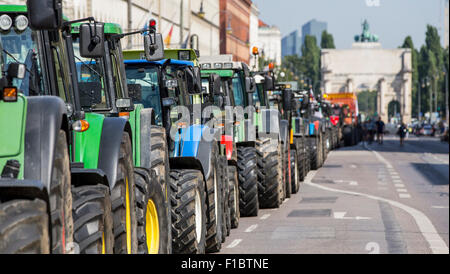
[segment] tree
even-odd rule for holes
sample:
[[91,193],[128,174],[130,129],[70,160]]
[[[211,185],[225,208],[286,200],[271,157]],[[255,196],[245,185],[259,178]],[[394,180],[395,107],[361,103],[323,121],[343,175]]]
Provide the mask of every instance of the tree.
[[317,42],[315,36],[306,35],[304,42],[302,46],[302,58],[301,58],[303,73],[308,77],[312,79],[314,88],[317,91],[320,87],[320,49],[317,45]]
[[324,49],[335,49],[334,39],[332,35],[333,34],[329,34],[326,30],[324,31],[323,31],[321,39],[321,48]]

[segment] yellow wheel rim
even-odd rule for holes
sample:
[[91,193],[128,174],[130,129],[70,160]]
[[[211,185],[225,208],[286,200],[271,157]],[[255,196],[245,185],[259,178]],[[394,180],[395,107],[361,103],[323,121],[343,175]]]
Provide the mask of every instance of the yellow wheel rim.
[[102,254],[106,254],[105,240],[104,233],[102,233]]
[[131,254],[131,218],[130,205],[129,190],[128,179],[126,176],[126,229],[127,247],[127,253],[130,254]]
[[158,254],[159,250],[160,235],[159,234],[159,223],[158,216],[155,204],[152,200],[149,200],[147,204],[146,219],[146,237],[148,252],[148,254]]

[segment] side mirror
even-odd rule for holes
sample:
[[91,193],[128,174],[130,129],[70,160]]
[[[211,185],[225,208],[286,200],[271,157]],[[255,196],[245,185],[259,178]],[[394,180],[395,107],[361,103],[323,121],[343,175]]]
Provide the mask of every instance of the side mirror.
[[248,77],[246,77],[245,80],[246,89],[247,93],[254,93],[256,85],[255,82],[254,78]]
[[22,79],[25,77],[26,71],[26,67],[24,64],[16,63],[10,63],[8,67],[7,74],[7,78],[12,79]]
[[202,93],[202,85],[201,72],[200,67],[193,67],[194,79],[194,91],[197,93]]
[[116,99],[116,107],[120,109],[129,109],[133,107],[133,103],[131,98],[119,98],[121,99]]
[[283,107],[284,111],[288,111],[292,110],[292,100],[293,96],[292,91],[293,90],[287,89],[283,91],[282,92]]
[[195,89],[196,84],[195,83],[194,72],[193,74],[192,68],[188,67],[183,71],[185,71],[187,88],[187,92],[190,94],[198,94]]
[[144,41],[145,57],[147,61],[158,61],[164,59],[164,45],[163,41],[162,34],[156,33],[150,33],[144,36]]
[[142,86],[139,84],[129,84],[127,85],[128,89],[128,93],[131,99],[132,98],[134,102],[135,101],[139,102],[142,101]]
[[104,23],[86,23],[81,25],[80,26],[80,55],[85,58],[99,58],[103,57],[105,50],[104,27]]
[[80,82],[78,83],[80,95],[80,103],[81,107],[86,108],[90,108],[95,105],[100,104],[102,101],[102,88],[101,83],[97,82]]
[[265,75],[264,84],[264,90],[267,91],[275,90],[275,87],[274,82],[272,77]]
[[62,0],[27,0],[28,17],[30,21],[30,25],[32,29],[39,30],[53,30],[61,28],[63,20],[62,15]]
[[221,79],[219,75],[215,74],[210,74],[209,79],[209,88],[211,95],[217,95],[222,96],[223,94],[223,92],[221,90]]

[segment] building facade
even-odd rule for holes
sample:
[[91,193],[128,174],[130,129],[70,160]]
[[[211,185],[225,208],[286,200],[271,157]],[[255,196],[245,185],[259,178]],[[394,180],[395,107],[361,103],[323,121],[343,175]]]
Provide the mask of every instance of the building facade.
[[320,47],[322,33],[327,30],[327,23],[318,21],[315,19],[313,19],[302,26],[302,43],[303,45],[306,35],[315,36],[318,44]]
[[[201,53],[208,55],[219,53],[219,24],[220,20],[219,13],[219,0],[63,0],[64,14],[71,19],[78,19],[93,16],[100,22],[110,22],[120,24],[125,32],[138,30],[144,28],[148,23],[150,19],[157,19],[157,31],[162,33],[165,40],[171,42],[164,46],[171,48],[176,48],[186,44],[188,47],[191,35],[197,35],[199,39],[198,47]],[[138,49],[143,47],[143,38],[137,35],[123,39],[123,45],[124,49]],[[25,4],[27,0],[0,0],[0,4]],[[199,16],[200,9],[203,2],[203,8],[204,16]]]
[[296,30],[291,33],[283,38],[282,41],[282,55],[283,59],[286,56],[292,55],[296,55],[301,56],[301,50],[302,40],[299,34],[299,31]]
[[263,52],[265,59],[275,62],[279,67],[282,63],[281,42],[281,33],[278,27],[274,26],[260,26],[259,31],[259,43],[261,46],[261,51]]
[[253,3],[251,8],[250,17],[250,24],[249,29],[250,33],[249,38],[250,36],[250,62],[249,64],[251,68],[257,68],[258,66],[258,58],[254,58],[252,52],[253,47],[256,47],[261,48],[261,46],[259,42],[259,18],[260,12],[257,6]]
[[252,4],[252,0],[220,0],[220,54],[232,54],[234,61],[244,62],[248,64],[250,61],[250,16]]

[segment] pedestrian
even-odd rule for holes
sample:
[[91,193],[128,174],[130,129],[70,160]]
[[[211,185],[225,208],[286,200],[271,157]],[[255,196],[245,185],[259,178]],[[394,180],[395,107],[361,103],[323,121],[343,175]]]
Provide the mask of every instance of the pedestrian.
[[377,137],[377,141],[379,144],[383,144],[384,138],[385,124],[382,120],[380,116],[377,122],[376,121]]
[[402,122],[398,130],[397,135],[399,135],[400,139],[400,146],[404,146],[404,140],[406,136],[407,130],[407,129],[406,125]]

